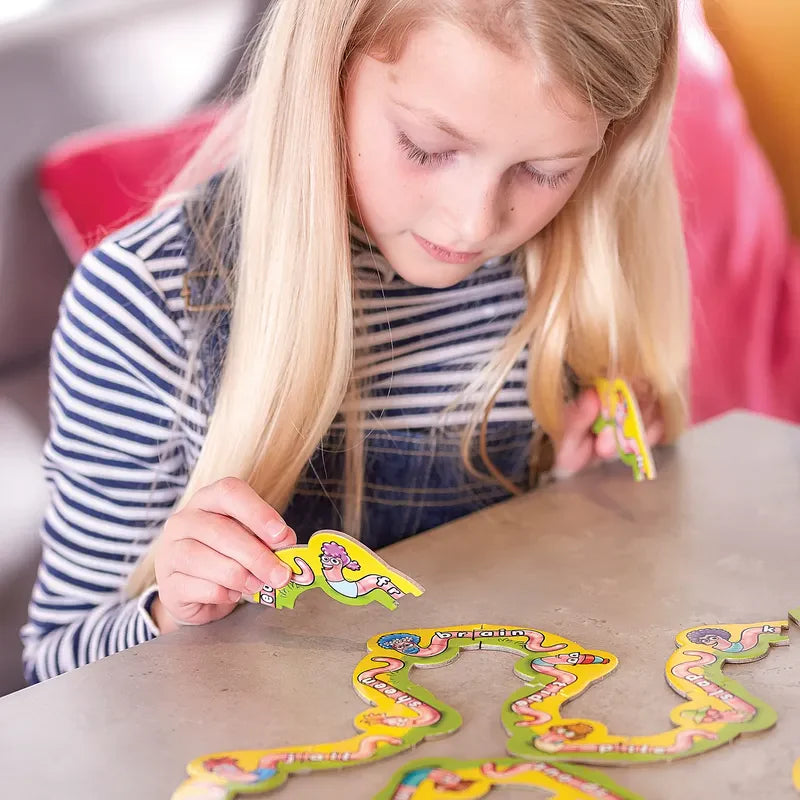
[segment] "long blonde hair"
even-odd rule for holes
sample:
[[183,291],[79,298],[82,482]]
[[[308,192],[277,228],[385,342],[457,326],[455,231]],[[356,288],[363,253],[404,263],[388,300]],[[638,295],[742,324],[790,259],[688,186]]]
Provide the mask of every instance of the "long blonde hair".
[[[219,142],[241,124],[233,159],[207,220],[207,230],[238,229],[230,338],[205,443],[185,489],[184,501],[202,487],[226,475],[246,479],[274,508],[285,510],[297,481],[351,391],[359,391],[353,373],[354,315],[348,220],[348,189],[342,87],[349,61],[363,51],[394,61],[417,26],[441,18],[463,25],[508,51],[531,47],[554,80],[611,121],[604,145],[572,199],[551,224],[518,253],[529,291],[527,310],[469,390],[484,397],[464,435],[464,447],[488,417],[496,394],[523,350],[529,348],[528,402],[542,430],[559,437],[569,375],[579,383],[610,374],[637,378],[647,384],[661,404],[670,437],[684,426],[689,329],[686,266],[678,204],[668,149],[669,125],[677,76],[678,0],[310,0],[275,0],[265,18],[250,66],[250,79],[236,113],[198,154],[186,173],[197,176]],[[363,487],[363,446],[357,418],[347,418],[346,527],[357,536]],[[132,595],[153,580],[153,549],[136,568],[128,586]]]

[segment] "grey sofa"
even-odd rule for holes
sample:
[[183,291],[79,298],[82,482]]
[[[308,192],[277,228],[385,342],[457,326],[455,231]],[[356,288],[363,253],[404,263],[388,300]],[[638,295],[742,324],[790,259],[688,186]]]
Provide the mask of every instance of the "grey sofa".
[[0,696],[23,686],[18,631],[25,619],[28,599],[38,559],[38,529],[47,495],[40,469],[41,449],[47,430],[47,353],[59,301],[72,267],[39,204],[35,170],[41,155],[63,136],[104,124],[156,124],[179,116],[216,95],[239,61],[242,45],[264,5],[263,0],[65,0],[30,18],[0,26],[0,313],[0,586]]

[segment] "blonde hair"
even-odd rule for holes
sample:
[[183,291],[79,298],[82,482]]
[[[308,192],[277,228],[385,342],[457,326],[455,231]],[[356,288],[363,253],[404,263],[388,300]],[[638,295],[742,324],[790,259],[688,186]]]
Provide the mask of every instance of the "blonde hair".
[[[238,229],[238,263],[216,265],[231,276],[233,295],[231,330],[216,402],[202,451],[186,486],[184,501],[200,488],[228,475],[245,479],[279,512],[286,508],[297,481],[350,392],[359,392],[353,372],[354,310],[348,223],[348,190],[342,85],[350,58],[364,51],[394,61],[416,26],[441,18],[461,24],[509,52],[531,47],[554,81],[611,121],[603,146],[573,198],[554,220],[518,253],[529,291],[527,310],[466,395],[479,391],[482,398],[464,435],[465,463],[477,428],[485,428],[493,400],[524,348],[529,348],[528,402],[541,428],[558,438],[570,378],[586,384],[596,376],[621,375],[642,380],[660,403],[670,437],[678,433],[686,420],[684,397],[688,355],[688,292],[680,215],[668,149],[669,124],[677,74],[678,13],[676,0],[338,0],[276,0],[267,13],[250,68],[250,80],[234,121],[228,120],[199,153],[182,178],[198,176],[220,142],[227,141],[235,156],[204,224],[206,230]],[[356,413],[347,421],[346,528],[358,534],[363,483],[363,444]],[[134,594],[153,580],[152,548],[131,576],[129,591]],[[489,462],[489,471],[504,482]]]

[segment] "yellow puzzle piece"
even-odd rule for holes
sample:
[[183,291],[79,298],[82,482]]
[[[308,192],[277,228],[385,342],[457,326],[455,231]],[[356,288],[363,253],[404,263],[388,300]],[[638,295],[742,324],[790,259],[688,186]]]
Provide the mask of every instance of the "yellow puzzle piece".
[[335,600],[345,605],[360,606],[376,601],[390,610],[396,609],[398,600],[408,595],[419,596],[424,592],[423,587],[379,558],[370,548],[343,533],[332,531],[319,531],[311,536],[307,545],[300,545],[277,551],[275,555],[292,569],[293,577],[287,586],[277,590],[266,585],[254,594],[251,601],[274,608],[293,608],[298,595],[318,587]]
[[621,379],[611,380],[600,378],[595,380],[594,384],[600,398],[601,412],[593,427],[594,432],[598,433],[606,427],[612,427],[614,430],[619,458],[632,469],[636,481],[656,479],[656,471],[653,455],[647,440],[646,433],[637,401],[627,382]]

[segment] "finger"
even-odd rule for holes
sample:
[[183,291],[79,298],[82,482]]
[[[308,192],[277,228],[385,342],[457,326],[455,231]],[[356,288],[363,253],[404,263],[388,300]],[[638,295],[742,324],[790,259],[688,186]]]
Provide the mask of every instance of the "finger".
[[565,438],[573,434],[578,439],[582,439],[587,432],[591,429],[601,412],[601,404],[599,396],[596,390],[592,388],[581,392],[574,402],[569,404],[565,412]]
[[195,493],[188,506],[205,511],[228,516],[236,520],[247,528],[272,549],[287,547],[296,543],[296,535],[288,527],[282,517],[245,482],[236,478],[225,478]]
[[591,460],[594,450],[594,438],[590,431],[600,411],[600,400],[594,389],[583,392],[574,402],[569,404],[565,410],[564,425],[564,432],[556,451],[555,472],[557,476],[569,475],[585,466]]
[[231,605],[237,603],[241,598],[241,593],[226,588],[212,581],[197,576],[176,572],[171,574],[164,584],[159,586],[159,593],[165,597],[163,601],[173,607],[178,607],[183,604],[198,603],[204,605]]
[[610,427],[605,427],[596,437],[594,447],[595,454],[602,460],[610,460],[616,457],[618,454],[617,442],[614,430]]
[[253,594],[263,586],[264,582],[235,560],[196,540],[190,539],[182,539],[174,543],[168,555],[168,574],[177,573],[192,575],[215,583],[241,595],[245,593]]
[[[176,544],[195,541],[226,558],[239,568],[242,580],[239,584],[222,583],[230,588],[250,591],[254,579],[257,583],[253,591],[267,584],[277,589],[287,585],[293,572],[284,562],[280,561],[266,544],[232,518],[218,514],[187,508],[181,515],[181,530],[188,533],[176,540]],[[179,565],[174,565],[174,571],[201,574],[183,568]]]
[[553,471],[554,477],[561,479],[569,477],[587,466],[592,462],[594,455],[594,447],[593,436],[589,434],[581,442],[571,443],[568,448],[558,451],[555,461]]
[[660,408],[657,400],[653,399],[647,399],[643,404],[639,404],[639,411],[641,420],[643,425],[646,428],[660,417]]
[[654,446],[659,444],[663,441],[665,434],[665,426],[663,420],[659,416],[646,428],[646,438],[649,445]]
[[566,406],[564,414],[564,429],[558,449],[568,450],[579,445],[584,439],[600,412],[600,402],[597,394],[593,389],[584,392],[573,402]]

